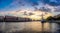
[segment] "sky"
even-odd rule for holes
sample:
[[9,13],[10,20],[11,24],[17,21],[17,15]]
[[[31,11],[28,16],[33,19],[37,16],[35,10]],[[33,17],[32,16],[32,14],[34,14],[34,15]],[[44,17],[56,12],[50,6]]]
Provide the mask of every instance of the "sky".
[[[20,14],[19,12],[24,11],[25,12],[26,11],[27,12],[27,11],[32,11],[32,12],[35,11],[36,12],[38,10],[44,12],[52,13],[54,15],[60,14],[60,0],[0,0],[0,15],[14,15],[15,14],[18,15],[18,12]],[[31,12],[30,13],[31,13]],[[17,13],[17,14],[16,14]]]

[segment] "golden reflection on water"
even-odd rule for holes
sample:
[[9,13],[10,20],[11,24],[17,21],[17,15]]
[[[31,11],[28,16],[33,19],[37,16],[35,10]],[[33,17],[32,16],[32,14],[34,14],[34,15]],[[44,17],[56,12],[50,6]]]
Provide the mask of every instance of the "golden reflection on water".
[[[42,31],[42,23],[40,22],[29,22],[26,24],[27,28],[30,28],[30,30],[37,31]],[[50,24],[48,23],[44,23],[44,28],[43,26],[44,31],[50,31]]]
[[[31,31],[42,31],[42,23],[38,21],[33,21],[35,22],[23,22],[11,23],[6,23],[6,28],[11,30],[8,31],[24,31],[22,30]],[[48,23],[44,23],[44,31],[50,31],[50,24]]]

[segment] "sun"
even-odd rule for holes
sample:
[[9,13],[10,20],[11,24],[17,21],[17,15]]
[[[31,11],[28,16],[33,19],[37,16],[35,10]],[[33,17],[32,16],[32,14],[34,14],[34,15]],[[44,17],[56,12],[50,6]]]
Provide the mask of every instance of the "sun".
[[[48,12],[44,12],[39,10],[35,11],[29,10],[21,10],[17,12],[16,11],[12,12],[14,11],[8,13],[12,14],[14,16],[20,17],[29,18],[33,20],[41,20],[41,17],[43,16],[41,16],[43,12],[44,17],[43,15],[44,19],[45,19],[50,16],[53,16],[53,14]],[[29,13],[32,13],[30,16]],[[26,12],[26,14],[23,13]]]
[[54,15],[48,12],[36,11],[34,11],[30,13],[33,13],[35,15],[25,16],[33,20],[41,20],[42,18],[42,16],[41,16],[43,12],[43,18],[45,19],[50,16],[52,16]]

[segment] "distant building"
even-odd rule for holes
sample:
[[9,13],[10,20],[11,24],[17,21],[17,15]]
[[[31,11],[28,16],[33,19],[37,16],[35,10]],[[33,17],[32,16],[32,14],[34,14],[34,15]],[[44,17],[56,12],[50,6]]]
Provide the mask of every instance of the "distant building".
[[0,16],[1,21],[3,19],[5,18],[2,16]]
[[8,21],[17,21],[17,17],[13,16],[5,16],[5,19],[3,20]]
[[0,22],[4,21],[4,17],[2,16],[0,16]]
[[9,22],[13,21],[11,22],[15,21],[13,22],[18,21],[22,21],[20,22],[27,21],[31,21],[31,19],[29,18],[24,18],[20,17],[10,16],[5,16],[4,20],[5,18],[5,21],[11,21]]
[[56,18],[60,17],[60,14],[59,14],[55,16],[53,17]]

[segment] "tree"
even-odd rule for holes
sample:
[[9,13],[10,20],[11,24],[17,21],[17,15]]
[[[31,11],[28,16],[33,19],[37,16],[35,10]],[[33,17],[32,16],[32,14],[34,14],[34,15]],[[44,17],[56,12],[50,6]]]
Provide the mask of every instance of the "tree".
[[57,17],[56,20],[60,20],[60,17]]
[[52,18],[54,17],[50,16],[45,19],[48,21],[54,19]]

